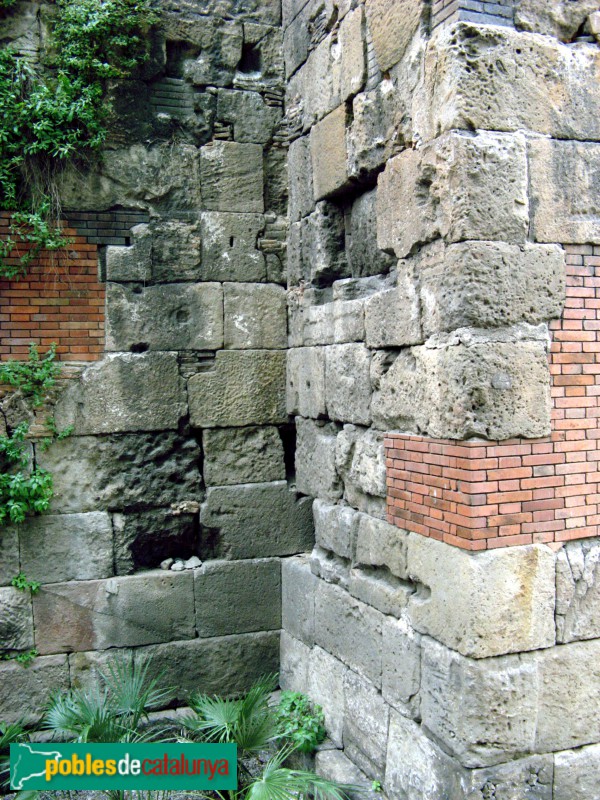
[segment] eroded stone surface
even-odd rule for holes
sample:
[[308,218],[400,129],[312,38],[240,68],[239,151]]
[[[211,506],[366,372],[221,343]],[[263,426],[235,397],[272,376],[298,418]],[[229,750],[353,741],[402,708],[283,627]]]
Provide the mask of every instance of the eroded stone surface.
[[[0,641],[2,649],[9,650],[27,650],[34,647],[34,634],[32,610],[30,592],[17,589],[10,586],[0,589]],[[30,575],[30,579],[37,580],[36,576]]]
[[557,554],[556,565],[556,612],[557,640],[561,642],[600,637],[600,543],[594,539],[567,543]]
[[260,427],[226,428],[207,429],[203,432],[204,478],[208,485],[225,485],[279,481],[285,478],[284,452],[281,437],[277,428],[269,426]]
[[0,662],[0,703],[4,722],[19,722],[32,725],[39,722],[50,695],[55,691],[66,692],[69,687],[69,672],[66,654],[35,658],[27,668],[13,661]]

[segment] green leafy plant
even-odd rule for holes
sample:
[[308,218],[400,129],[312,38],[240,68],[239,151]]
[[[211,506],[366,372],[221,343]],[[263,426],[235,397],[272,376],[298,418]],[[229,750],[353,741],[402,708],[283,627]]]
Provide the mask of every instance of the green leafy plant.
[[19,722],[9,724],[0,721],[0,789],[4,787],[8,787],[9,781],[9,763],[10,745],[30,740],[23,724]]
[[9,436],[0,436],[0,527],[5,524],[19,524],[24,522],[28,514],[38,514],[48,510],[53,493],[53,485],[52,476],[46,470],[31,466],[25,438],[28,428],[27,423],[21,423]]
[[311,704],[309,700],[302,694],[297,692],[283,691],[277,711],[277,718],[283,737],[292,744],[301,752],[312,752],[324,740],[326,735],[324,715],[320,706]]
[[0,655],[0,660],[7,661],[13,660],[27,668],[39,654],[37,650],[34,648],[29,650],[16,653],[4,653]]
[[60,373],[60,366],[56,362],[56,344],[52,343],[44,355],[40,356],[37,345],[31,342],[27,361],[21,361],[11,360],[0,363],[0,383],[6,383],[20,390],[26,398],[30,398],[33,406],[38,408],[44,401],[45,393],[55,385],[56,379]]
[[19,572],[11,581],[11,585],[21,591],[28,591],[33,595],[37,594],[41,586],[41,584],[37,581],[28,579],[26,575],[22,572]]

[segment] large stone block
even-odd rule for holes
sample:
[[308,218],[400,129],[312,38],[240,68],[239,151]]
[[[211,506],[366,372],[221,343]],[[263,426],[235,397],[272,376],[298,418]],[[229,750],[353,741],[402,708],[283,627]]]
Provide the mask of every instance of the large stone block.
[[[183,77],[195,86],[201,87],[210,86],[231,86],[235,76],[236,68],[241,60],[243,52],[243,26],[238,21],[230,22],[214,17],[201,16],[202,25],[197,17],[193,24],[193,35],[200,52],[196,58],[185,58],[182,63]],[[167,35],[176,39],[190,39],[190,35],[178,36],[172,31],[167,31]]]
[[418,344],[423,341],[423,334],[421,328],[419,296],[416,291],[414,282],[407,277],[406,270],[399,273],[399,284],[396,288],[390,289],[377,293],[366,301],[365,310],[366,343],[370,348],[399,347]]
[[474,436],[501,440],[517,436],[538,437],[550,434],[550,404],[546,330],[528,328],[523,330],[502,332],[489,338],[465,330],[449,336],[439,346],[432,342],[423,347],[415,347],[409,352],[401,352],[379,380],[379,388],[374,392],[371,412],[374,424],[381,429],[417,430],[439,438],[465,439]]
[[600,637],[600,542],[596,539],[569,542],[557,553],[556,566],[556,619],[557,641],[562,642]]
[[68,657],[69,673],[71,680],[71,688],[80,689],[92,693],[98,690],[103,684],[102,676],[109,674],[110,666],[116,663],[129,665],[133,663],[133,650],[120,650],[112,648],[108,650],[70,653]]
[[582,642],[576,642],[541,651],[538,655],[539,695],[534,752],[550,752],[600,742],[600,716],[598,712],[600,705],[600,639]]
[[309,346],[331,344],[341,344],[355,342],[361,342],[365,340],[365,302],[363,298],[350,300],[336,300],[318,305],[311,305],[307,302],[303,307],[301,325],[291,331],[292,336],[299,335],[302,343]]
[[417,246],[432,241],[440,236],[450,242],[474,239],[524,242],[528,231],[527,169],[525,140],[523,136],[483,132],[473,135],[451,132],[418,150],[407,150],[390,160],[378,181],[377,204],[378,208],[377,225],[379,247],[394,252],[399,257],[405,257]]
[[[26,650],[34,647],[33,617],[30,592],[21,590],[11,587],[0,588],[0,647],[4,650]],[[29,575],[30,579],[35,579],[39,576]],[[38,579],[43,579],[42,574]]]
[[363,32],[364,24],[364,13],[361,5],[354,10],[349,12],[341,22],[338,33],[338,41],[341,52],[340,79],[340,98],[343,102],[359,93],[363,88],[366,78],[367,71],[366,44]]
[[[463,797],[467,797],[471,800],[488,800],[491,791],[499,798],[510,800],[559,800],[553,790],[554,765],[552,756],[535,756],[530,758],[519,759],[495,766],[480,769],[470,770],[462,776]],[[576,796],[569,795],[570,800],[576,800]]]
[[[151,255],[152,269],[152,277],[154,281],[167,283],[178,280],[198,280],[204,277],[201,267],[202,255],[202,248],[200,226],[198,222],[190,223],[181,221],[157,220],[152,223],[152,251]],[[108,277],[112,280],[119,280],[108,271]],[[134,248],[138,243],[134,239]]]
[[318,287],[328,286],[333,280],[350,275],[345,250],[345,231],[344,216],[339,206],[332,202],[324,201],[317,204],[314,212],[301,221],[301,249],[300,268],[302,277],[307,281]]
[[66,654],[35,658],[27,668],[14,661],[0,662],[0,706],[3,722],[21,722],[27,725],[33,725],[39,723],[50,696],[55,692],[66,692],[69,688],[69,672]]
[[366,0],[366,5],[367,20],[372,37],[378,65],[382,72],[387,71],[403,57],[412,39],[418,31],[422,23],[427,21],[430,6],[423,0]]
[[45,584],[75,580],[89,580],[110,577],[113,573],[113,534],[110,516],[103,512],[93,512],[85,514],[33,517],[20,531],[20,543],[21,569],[30,577],[36,578]]
[[266,144],[271,141],[282,113],[279,108],[270,106],[265,103],[263,97],[257,92],[221,89],[218,91],[217,112],[217,119],[222,122],[233,125],[233,135],[236,142],[247,143]]
[[344,189],[348,183],[346,148],[346,109],[343,104],[330,113],[312,128],[310,140],[314,186],[314,199],[319,200],[334,195]]
[[287,409],[289,414],[299,414],[305,417],[319,418],[326,416],[325,389],[325,350],[321,347],[300,347],[288,350],[287,357]]
[[386,479],[384,447],[382,434],[377,431],[357,427],[353,425],[345,425],[336,442],[336,467],[344,482],[344,498],[351,505],[360,510],[382,518],[385,516]]
[[600,53],[596,47],[568,47],[549,37],[516,32],[506,26],[461,24],[439,27],[430,41],[425,62],[424,96],[419,100],[419,112],[415,117],[415,125],[423,140],[427,141],[450,129],[512,131],[527,129],[556,138],[596,141],[600,138]]
[[598,779],[600,775],[600,745],[592,745],[575,751],[571,750],[556,754],[554,764],[554,791],[553,800],[591,800],[598,797]]
[[370,567],[383,567],[398,578],[406,579],[408,575],[407,562],[408,533],[385,521],[366,515],[360,515],[356,541],[355,560],[358,565]]
[[312,646],[314,642],[314,610],[317,579],[312,573],[309,562],[304,558],[297,557],[282,560],[282,629],[308,646]]
[[42,655],[66,651],[83,651],[166,642],[176,639],[190,639],[195,636],[194,619],[193,582],[191,572],[178,573],[160,572],[96,581],[55,584],[43,587],[33,598],[36,630],[36,647]]
[[417,591],[409,603],[408,615],[412,625],[419,631],[427,634],[465,655],[479,658],[552,646],[554,642],[554,555],[546,546],[536,545],[472,553],[411,533],[408,540],[408,570],[410,577],[417,585]]
[[402,581],[389,573],[379,569],[365,568],[354,568],[349,570],[347,588],[351,595],[384,614],[399,618],[403,616],[407,607],[410,597],[414,590],[411,584]]
[[150,227],[145,224],[140,224],[132,227],[133,241],[130,247],[113,246],[106,246],[106,264],[107,280],[112,281],[148,281],[152,273],[153,237]]
[[381,793],[373,788],[373,781],[368,779],[366,775],[339,749],[322,749],[315,754],[315,771],[320,775],[328,779],[352,788],[346,788],[347,796],[352,800],[377,800]]
[[200,148],[200,177],[203,207],[209,210],[236,212],[262,213],[264,209],[263,193],[264,189],[262,146],[257,144],[217,141]]
[[318,645],[341,660],[351,668],[370,681],[377,688],[381,687],[382,660],[382,626],[384,619],[383,614],[356,600],[340,587],[322,582],[318,586],[315,603],[315,640]]
[[203,564],[201,568],[194,570],[194,592],[196,611],[196,628],[200,637],[207,637],[281,629],[281,568],[279,559],[261,559],[238,561],[214,561]]
[[288,157],[289,203],[289,216],[290,222],[297,222],[313,211],[314,203],[312,165],[309,136],[304,136],[293,141],[289,146]]
[[435,243],[424,248],[414,260],[405,263],[412,265],[418,277],[423,329],[425,336],[469,326],[488,328],[508,326],[524,322],[535,324],[560,316],[565,296],[565,263],[564,251],[556,245],[534,245],[526,243],[524,247],[500,242],[471,241],[445,246],[441,243]]
[[[13,577],[18,574],[20,570],[19,549],[19,538],[17,529],[14,525],[10,527],[4,527],[0,536],[0,586],[10,585]],[[29,525],[34,520],[29,520]]]
[[226,211],[211,211],[201,213],[202,245],[202,275],[205,280],[226,281],[263,281],[267,278],[265,255],[257,248],[257,242],[265,227],[265,221],[262,214],[241,213],[230,213]]
[[336,466],[336,445],[337,427],[331,423],[318,423],[298,417],[296,419],[297,438],[296,459],[296,479],[298,492],[332,501],[339,499],[342,495],[343,487]]
[[372,392],[370,374],[370,352],[363,344],[351,344],[333,345],[325,348],[325,397],[329,417],[335,420],[367,425],[370,423],[370,408]]
[[566,42],[572,41],[585,22],[589,14],[598,10],[598,3],[594,0],[581,0],[575,3],[568,0],[558,0],[549,4],[543,0],[515,0],[515,24],[517,28],[534,33],[538,33],[555,36]]
[[224,285],[225,347],[229,349],[284,349],[287,345],[287,314],[286,293],[284,287],[273,284],[232,283]]
[[383,699],[403,715],[415,718],[420,718],[421,654],[421,636],[403,619],[396,620],[388,618],[384,621],[383,630],[382,693]]
[[350,579],[350,564],[349,560],[339,556],[331,551],[323,549],[316,544],[310,556],[310,564],[313,574],[323,581],[340,586],[347,591]]
[[337,659],[320,647],[314,647],[311,652],[308,667],[308,694],[312,700],[322,706],[328,735],[337,746],[341,748],[343,741],[344,715],[344,682],[348,669]]
[[444,797],[450,800],[459,800],[464,797],[460,781],[461,773],[459,765],[444,752],[432,739],[427,736],[418,724],[391,709],[384,787],[387,795],[396,800],[439,800]]
[[600,185],[598,176],[600,168],[600,144],[589,142],[566,142],[547,139],[534,139],[529,143],[532,208],[532,226],[535,239],[541,242],[559,242],[563,243],[600,242]]
[[166,506],[186,500],[197,499],[201,488],[201,478],[199,470],[200,450],[197,442],[186,433],[162,432],[94,437],[70,437],[54,444],[45,452],[37,451],[37,463],[51,472],[54,480],[54,495],[51,506],[54,513],[73,513],[95,510],[138,510]]
[[174,686],[177,705],[187,705],[192,693],[216,694],[235,697],[247,691],[261,676],[278,672],[279,658],[279,632],[269,632],[251,633],[187,641],[170,641],[164,644],[135,649],[134,658],[151,659],[151,675],[160,676],[160,686]]
[[204,460],[204,477],[207,484],[212,486],[277,481],[285,479],[284,451],[281,437],[276,427],[259,427],[212,429],[204,430],[202,436]]
[[475,768],[501,763],[520,755],[534,752],[537,719],[538,677],[535,657],[508,656],[479,660],[468,659],[429,638],[423,638],[422,645],[420,707],[423,723],[466,767]]
[[[168,19],[169,26],[167,30],[175,35],[180,29],[175,26],[179,24],[184,26],[183,30],[187,32],[188,26],[193,31],[197,31],[199,35],[211,35],[205,33],[206,23],[205,17],[214,17],[223,19],[238,19],[245,22],[253,22],[276,26],[281,23],[281,3],[277,0],[207,0],[203,3],[200,15],[196,0],[165,0],[164,11]],[[174,35],[175,39],[182,37]]]
[[257,424],[274,424],[287,422],[285,403],[286,355],[284,351],[253,350],[249,351],[217,351],[214,369],[191,376],[188,382],[188,388],[191,422],[194,427],[233,427]]
[[351,273],[354,278],[383,274],[388,272],[396,261],[393,257],[379,249],[377,245],[377,189],[375,188],[360,195],[352,204],[349,215],[346,216],[346,228],[345,245]]
[[198,546],[198,519],[196,514],[175,512],[171,509],[160,509],[138,513],[113,514],[115,571],[120,575],[128,574],[140,569],[157,569],[166,558],[181,558],[186,559],[196,554]]
[[307,551],[311,548],[314,540],[312,517],[312,500],[297,495],[284,480],[272,483],[208,488],[206,501],[201,508],[201,521],[203,532],[200,555],[232,559],[242,559],[289,555]]
[[217,350],[223,346],[223,287],[217,283],[179,284],[163,284],[132,290],[115,283],[108,283],[107,288],[107,311],[106,350],[111,351],[138,351],[142,348],[153,350]]
[[350,670],[346,670],[344,678],[344,695],[343,732],[344,752],[366,774],[373,779],[379,777],[385,769],[389,716],[389,707],[380,694],[371,684]]
[[311,649],[294,637],[289,635],[284,628],[281,633],[281,644],[279,669],[280,679],[280,685],[283,690],[299,692],[306,694],[308,690],[308,666]]
[[176,353],[168,352],[142,353],[108,354],[103,360],[87,368],[78,381],[71,384],[58,399],[55,411],[55,419],[59,431],[73,424],[76,435],[177,429],[180,420],[187,412],[183,382],[180,377]]
[[348,506],[333,504],[317,499],[313,505],[313,512],[315,524],[315,536],[317,545],[338,555],[349,560],[354,560],[355,547],[361,515]]

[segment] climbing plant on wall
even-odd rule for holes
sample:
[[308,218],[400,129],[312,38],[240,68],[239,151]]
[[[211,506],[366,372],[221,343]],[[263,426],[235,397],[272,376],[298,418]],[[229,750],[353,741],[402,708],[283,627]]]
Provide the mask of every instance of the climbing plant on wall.
[[[57,175],[69,160],[91,155],[101,147],[107,135],[106,123],[109,110],[107,95],[111,80],[129,77],[148,57],[148,31],[156,19],[151,0],[58,0],[52,35],[53,55],[44,69],[21,58],[9,47],[0,52],[0,106],[3,110],[0,120],[0,209],[12,213],[11,233],[0,244],[0,278],[11,279],[22,273],[41,250],[59,249],[67,243],[59,228],[60,202],[56,186]],[[10,0],[0,0],[0,8],[10,4]],[[21,252],[18,244],[26,242],[28,246]]]

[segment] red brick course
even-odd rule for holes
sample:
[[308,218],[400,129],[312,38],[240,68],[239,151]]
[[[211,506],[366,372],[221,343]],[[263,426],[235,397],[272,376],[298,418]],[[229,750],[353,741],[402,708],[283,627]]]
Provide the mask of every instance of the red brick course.
[[[105,288],[98,278],[98,264],[97,245],[88,243],[85,237],[78,235],[75,229],[65,227],[64,232],[72,241],[65,250],[54,253],[43,252],[27,269],[27,274],[22,278],[10,281],[0,281],[0,360],[26,357],[31,342],[37,343],[44,353],[52,342],[57,342],[57,357],[62,361],[88,362],[98,360],[104,351],[104,320]],[[9,218],[5,214],[0,216],[0,238],[7,237],[9,230]],[[24,253],[29,245],[18,243],[18,254]],[[18,256],[15,250],[15,258],[5,259],[9,263],[18,263]]]
[[550,325],[553,337],[550,355],[552,410],[552,431],[549,437],[541,439],[515,439],[499,442],[472,440],[461,442],[390,433],[385,441],[388,494],[388,520],[399,527],[470,550],[478,550],[542,542],[559,542],[598,535],[600,519],[600,363],[596,355],[600,350],[600,246],[566,246],[567,278],[566,302],[562,318]]

